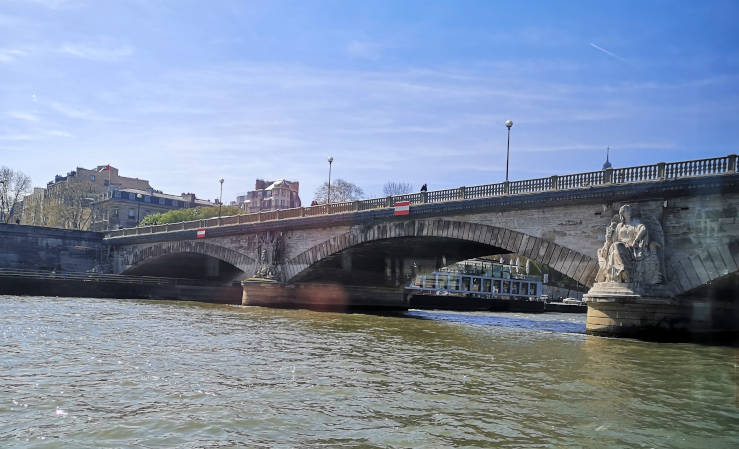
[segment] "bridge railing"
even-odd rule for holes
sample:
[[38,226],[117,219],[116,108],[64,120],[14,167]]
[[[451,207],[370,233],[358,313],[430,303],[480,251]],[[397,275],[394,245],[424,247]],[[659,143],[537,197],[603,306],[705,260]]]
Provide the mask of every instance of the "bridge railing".
[[413,205],[522,194],[527,194],[555,190],[565,190],[586,188],[601,185],[634,183],[733,173],[737,173],[737,154],[714,158],[620,168],[524,180],[407,194],[347,202],[325,204],[307,207],[269,211],[232,216],[153,226],[121,229],[107,232],[106,237],[117,237],[195,229],[294,218],[347,213],[382,208],[393,207],[394,203],[400,201],[408,201]]
[[551,183],[551,178],[538,178],[536,179],[524,180],[509,182],[508,189],[508,194],[515,194],[537,192],[548,190],[552,188]]
[[565,190],[579,188],[585,188],[591,186],[604,184],[605,176],[607,170],[599,171],[574,174],[553,177],[553,184],[556,189]]
[[372,199],[358,201],[359,205],[359,210],[367,210],[380,208],[387,207],[387,198],[376,198]]
[[427,202],[434,203],[464,199],[460,194],[460,189],[447,189],[443,190],[433,191],[427,192]]
[[648,166],[641,166],[613,169],[612,170],[612,182],[617,184],[626,183],[630,183],[648,181],[660,179],[659,174],[659,167],[656,165],[652,165]]
[[492,184],[460,188],[464,195],[460,195],[459,199],[472,199],[496,196],[504,195],[506,193],[505,188],[505,183],[498,183]]
[[736,155],[730,156],[690,161],[676,162],[665,164],[665,177],[670,179],[693,176],[720,174],[737,170],[736,164],[737,160]]

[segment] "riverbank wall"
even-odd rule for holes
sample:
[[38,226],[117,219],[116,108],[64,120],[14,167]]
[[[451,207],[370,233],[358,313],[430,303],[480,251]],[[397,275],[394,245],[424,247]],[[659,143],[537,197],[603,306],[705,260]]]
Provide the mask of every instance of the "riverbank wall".
[[78,297],[173,300],[195,301],[218,304],[241,304],[242,290],[241,285],[226,285],[202,283],[191,281],[163,278],[110,275],[97,275],[85,273],[64,273],[0,270],[0,295],[37,296]]
[[71,272],[104,271],[107,265],[107,247],[103,243],[103,233],[43,227],[8,224],[0,224],[0,268],[6,269],[51,271],[58,272]]

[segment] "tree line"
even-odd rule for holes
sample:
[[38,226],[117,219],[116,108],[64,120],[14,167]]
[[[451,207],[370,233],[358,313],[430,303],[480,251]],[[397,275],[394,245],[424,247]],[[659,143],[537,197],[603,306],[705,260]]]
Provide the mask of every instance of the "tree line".
[[[336,181],[331,183],[330,194],[331,195],[330,202],[334,203],[354,201],[364,198],[364,193],[363,189],[353,183],[338,178]],[[382,192],[384,196],[408,194],[415,191],[414,187],[411,183],[394,181],[390,181],[383,184]],[[316,204],[325,204],[328,200],[328,195],[329,187],[328,182],[324,182],[315,192],[313,202]]]
[[[83,183],[59,183],[54,185],[54,189],[47,189],[32,195],[31,178],[23,172],[3,166],[0,169],[0,222],[6,223],[19,222],[25,224],[83,230],[88,229],[99,213],[94,206],[95,202],[102,199],[101,195],[92,191],[91,186],[87,186]],[[156,225],[217,217],[219,213],[219,206],[172,210],[165,213],[153,213],[141,220],[140,225]],[[330,184],[330,202],[334,203],[359,200],[365,197],[363,189],[357,185],[343,179],[337,179]],[[389,181],[383,185],[382,191],[383,195],[399,195],[414,192],[414,186],[408,182]],[[329,184],[325,182],[315,192],[312,204],[324,204],[329,201]],[[220,211],[221,217],[246,213],[237,207],[231,206],[221,206]]]

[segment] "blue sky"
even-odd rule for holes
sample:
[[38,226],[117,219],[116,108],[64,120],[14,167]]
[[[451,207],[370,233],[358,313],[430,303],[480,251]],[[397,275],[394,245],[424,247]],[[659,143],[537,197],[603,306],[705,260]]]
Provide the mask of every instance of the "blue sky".
[[739,130],[739,1],[667,2],[322,1],[150,1],[0,0],[0,164],[27,172],[37,187],[72,169],[110,163],[120,168],[122,175],[149,179],[153,186],[171,194],[190,191],[213,200],[223,176],[225,202],[252,188],[256,177],[299,179],[304,203],[327,177],[329,154],[335,158],[332,175],[359,184],[369,196],[379,195],[384,181],[403,181],[436,189],[497,182],[505,178],[506,119],[514,120],[511,141],[511,180],[600,169],[608,145],[614,167],[736,154]]

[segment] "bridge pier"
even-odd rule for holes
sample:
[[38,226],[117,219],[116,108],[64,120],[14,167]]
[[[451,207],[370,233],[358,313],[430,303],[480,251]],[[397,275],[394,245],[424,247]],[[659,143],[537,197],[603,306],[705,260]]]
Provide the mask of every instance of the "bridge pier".
[[326,311],[379,310],[408,310],[408,301],[404,297],[402,289],[382,287],[351,285],[344,285],[336,283],[320,282],[285,284],[273,280],[253,278],[242,281],[243,290],[242,305],[281,308],[302,308]]
[[602,287],[592,290],[583,297],[588,306],[586,322],[586,333],[591,335],[634,338],[659,341],[684,341],[737,343],[737,320],[739,316],[739,309],[734,301],[699,300],[664,296],[649,296],[612,291]]

